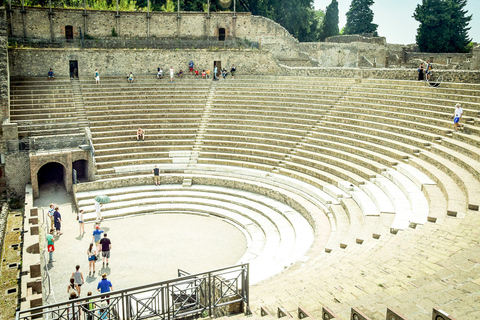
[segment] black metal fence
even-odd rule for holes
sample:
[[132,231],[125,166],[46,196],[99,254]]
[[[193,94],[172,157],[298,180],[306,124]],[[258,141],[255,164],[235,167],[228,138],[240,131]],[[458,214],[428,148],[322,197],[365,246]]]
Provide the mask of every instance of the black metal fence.
[[[88,319],[97,320],[101,319],[120,320],[136,320],[153,318],[164,320],[199,315],[227,315],[226,309],[249,310],[249,264],[243,264],[229,267],[198,274],[189,275],[166,281],[97,295],[16,312],[16,320],[27,320],[39,318],[55,320],[65,320],[69,319],[80,320]],[[234,303],[239,308],[233,308]]]
[[92,39],[82,38],[72,39],[68,40],[64,38],[47,39],[33,38],[9,38],[9,46],[16,47],[55,48],[77,47],[81,48],[120,49],[164,49],[168,50],[183,49],[207,49],[211,50],[222,49],[260,49],[259,42],[252,42],[245,39],[239,39],[235,38],[230,40],[220,41],[216,38],[201,39],[179,38],[159,38],[153,37],[143,38],[113,37],[111,38]]
[[72,136],[60,137],[56,136],[48,137],[34,137],[26,138],[19,140],[7,140],[7,153],[21,152],[40,151],[49,151],[54,150],[74,148],[78,148],[83,145],[88,146],[89,142],[85,136],[86,135],[80,135],[76,136]]

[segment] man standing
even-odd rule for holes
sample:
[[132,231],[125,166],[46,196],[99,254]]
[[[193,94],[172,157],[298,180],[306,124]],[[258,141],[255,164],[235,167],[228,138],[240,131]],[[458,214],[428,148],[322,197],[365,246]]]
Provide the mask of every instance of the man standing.
[[103,264],[104,268],[105,266],[105,261],[108,268],[110,255],[111,246],[111,242],[107,237],[107,233],[104,233],[104,237],[100,240],[101,250],[102,250]]
[[99,225],[97,225],[96,224],[95,229],[93,232],[92,242],[94,242],[96,246],[97,251],[97,255],[99,254],[100,250],[100,245],[101,235],[104,231],[100,229]]
[[102,204],[98,203],[100,202],[95,201],[95,209],[97,217],[97,221],[99,221],[103,220],[103,217],[101,215],[101,210]]
[[218,80],[217,77],[217,67],[215,64],[214,71],[213,78],[214,76],[213,80],[215,80],[213,81]]
[[427,60],[426,68],[425,70],[426,80],[429,81],[430,81],[431,71],[431,64],[429,60]]
[[49,218],[50,216],[50,221],[51,223],[50,228],[53,229],[54,227],[54,218],[55,206],[52,202],[49,207],[48,213],[47,214]]
[[154,175],[154,182],[156,186],[160,185],[160,176],[159,178],[160,169],[156,167],[158,166],[156,164],[154,168],[152,171]]
[[456,106],[456,108],[453,116],[452,116],[454,119],[454,130],[457,131],[458,131],[458,126],[462,127],[463,129],[463,124],[462,126],[459,122],[463,114],[463,110],[461,107],[460,103],[457,103]]
[[173,82],[174,74],[174,70],[173,66],[171,66],[170,71],[170,78],[172,84]]
[[99,74],[98,69],[95,69],[94,77],[95,77],[96,84],[98,85],[100,80],[99,79]]
[[47,249],[49,253],[49,263],[54,262],[56,261],[53,259],[54,243],[54,234],[55,230],[52,228],[51,227],[50,232],[46,237],[47,241]]
[[57,237],[58,235],[62,235],[61,230],[60,232],[61,226],[61,215],[59,212],[59,207],[57,206],[55,207],[54,218],[54,224],[57,234],[56,232]]
[[194,70],[194,65],[193,60],[190,60],[189,65],[189,71],[192,75]]
[[231,71],[231,76],[233,80],[235,75],[236,70],[235,66],[232,64]]
[[[97,286],[97,290],[101,293],[107,293],[113,290],[113,288],[112,284],[107,278],[107,277],[106,273],[103,273],[102,276],[102,280],[100,280]],[[109,302],[108,295],[106,296],[107,300],[107,305]],[[102,299],[104,298],[103,296]]]

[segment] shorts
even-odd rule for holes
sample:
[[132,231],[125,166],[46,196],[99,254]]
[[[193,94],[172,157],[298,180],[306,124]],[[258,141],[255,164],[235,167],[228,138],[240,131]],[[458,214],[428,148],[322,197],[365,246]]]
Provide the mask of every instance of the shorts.
[[100,241],[100,240],[96,241],[95,240],[95,245],[98,246]]
[[107,258],[107,259],[110,258],[110,251],[102,251],[102,257]]
[[81,284],[76,283],[77,286],[80,287],[83,285]]
[[95,261],[95,256],[93,255],[88,257],[88,261]]
[[454,123],[459,123],[460,118],[459,117],[455,117],[454,119]]
[[191,72],[193,72],[193,67],[190,67],[189,70]]
[[80,220],[78,222],[81,224],[84,222]]
[[231,71],[231,75],[234,76],[235,75],[235,71]]
[[57,222],[55,224],[55,229],[59,231],[61,228],[61,224]]
[[154,181],[156,182],[160,182],[160,176],[154,175]]
[[99,76],[96,76],[95,79],[97,81],[99,81]]

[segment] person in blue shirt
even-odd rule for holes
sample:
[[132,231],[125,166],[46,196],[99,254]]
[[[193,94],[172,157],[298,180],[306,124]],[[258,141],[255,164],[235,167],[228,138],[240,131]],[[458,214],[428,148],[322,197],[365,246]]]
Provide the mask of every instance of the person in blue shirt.
[[100,244],[101,236],[104,231],[100,229],[99,225],[97,225],[96,224],[95,229],[93,232],[92,242],[94,242],[96,246],[97,250],[97,254],[99,254],[100,250]]
[[192,75],[194,71],[194,65],[193,60],[190,60],[189,65],[189,71]]
[[50,69],[48,73],[48,76],[49,80],[54,80],[54,74],[52,69]]
[[107,279],[107,275],[108,274],[104,273],[102,275],[102,280],[100,280],[97,286],[97,290],[101,293],[107,293],[113,290],[113,287],[111,281]]
[[[108,274],[104,273],[102,275],[102,280],[100,280],[97,286],[97,290],[101,293],[107,293],[113,290],[112,282],[107,279],[107,275]],[[102,297],[102,299],[106,297],[107,304],[109,304],[109,297],[108,295],[104,297]]]

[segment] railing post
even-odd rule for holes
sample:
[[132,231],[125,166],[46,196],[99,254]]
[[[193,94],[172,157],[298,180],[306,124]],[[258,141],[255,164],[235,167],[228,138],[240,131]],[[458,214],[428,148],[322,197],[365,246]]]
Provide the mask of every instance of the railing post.
[[249,263],[247,263],[246,266],[246,299],[247,309],[249,309]]
[[169,287],[169,283],[167,283],[166,288],[165,301],[167,309],[167,319],[170,319],[170,310],[169,295],[170,297],[169,291],[170,293]]
[[211,278],[211,272],[209,272],[208,275],[208,300],[209,316],[211,319],[212,315],[212,310],[211,293],[212,289]]

